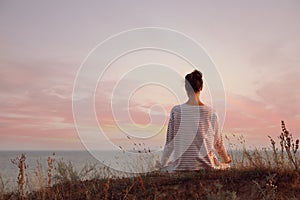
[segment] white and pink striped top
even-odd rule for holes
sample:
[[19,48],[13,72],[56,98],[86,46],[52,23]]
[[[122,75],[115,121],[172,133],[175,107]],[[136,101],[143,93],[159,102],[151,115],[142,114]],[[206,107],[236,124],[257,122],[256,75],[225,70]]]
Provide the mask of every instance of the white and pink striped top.
[[162,167],[168,171],[193,170],[197,170],[205,168],[220,168],[221,166],[214,153],[214,149],[220,154],[221,158],[227,155],[223,142],[221,133],[219,129],[219,124],[216,112],[211,107],[204,105],[205,106],[183,104],[172,107],[168,126],[166,142],[161,161]]

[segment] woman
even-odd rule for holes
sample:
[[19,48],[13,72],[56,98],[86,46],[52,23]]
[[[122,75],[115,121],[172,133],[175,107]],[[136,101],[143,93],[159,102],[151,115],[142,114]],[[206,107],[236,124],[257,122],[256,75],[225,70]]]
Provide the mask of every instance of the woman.
[[[188,98],[187,102],[183,104],[175,106],[171,110],[167,133],[166,143],[161,160],[161,168],[170,171],[182,171],[199,170],[205,168],[219,169],[230,165],[231,159],[224,146],[221,133],[219,127],[217,114],[215,113],[213,109],[201,102],[200,97],[200,93],[203,87],[202,73],[195,69],[193,72],[185,76],[185,87]],[[219,163],[214,153],[214,148],[218,153],[222,159],[222,163]]]

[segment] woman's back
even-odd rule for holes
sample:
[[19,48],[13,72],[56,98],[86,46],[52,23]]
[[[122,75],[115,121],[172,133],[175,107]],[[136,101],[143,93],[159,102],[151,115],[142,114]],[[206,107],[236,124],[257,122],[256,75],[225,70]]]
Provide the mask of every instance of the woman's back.
[[170,167],[174,170],[198,170],[202,168],[213,167],[215,165],[208,155],[212,151],[215,141],[218,137],[217,122],[217,118],[215,112],[208,106],[191,105],[185,104],[174,106],[171,112],[170,117],[167,136],[167,144],[170,145],[173,154],[171,158]]
[[200,93],[203,88],[202,72],[195,70],[193,72],[186,75],[185,78],[185,87],[188,97],[188,101],[184,104],[174,106],[171,112],[168,126],[167,139],[161,161],[161,165],[172,171],[175,170],[179,171],[182,170],[198,170],[202,168],[220,168],[220,165],[214,153],[213,149],[215,149],[225,163],[231,162],[231,158],[227,153],[223,143],[221,132],[219,130],[218,118],[215,112],[210,107],[203,104],[200,99]]

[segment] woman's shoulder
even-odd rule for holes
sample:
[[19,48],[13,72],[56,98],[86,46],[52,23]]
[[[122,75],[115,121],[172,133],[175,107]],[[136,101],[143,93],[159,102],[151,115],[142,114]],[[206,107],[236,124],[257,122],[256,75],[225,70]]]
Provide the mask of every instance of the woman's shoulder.
[[199,109],[209,111],[211,113],[216,113],[214,109],[211,106],[207,105],[200,105],[202,106],[194,105],[189,105],[185,103],[183,104],[176,105],[172,107],[171,112],[177,112],[183,109]]
[[182,104],[178,105],[176,105],[172,107],[171,111],[172,113],[177,112],[179,112],[181,109]]
[[218,117],[217,113],[214,108],[208,105],[200,105],[202,106],[184,104],[181,104],[173,106],[171,110],[170,115],[174,116],[178,116],[184,114],[194,113],[194,114],[198,112],[201,113],[202,116],[203,114],[211,118],[212,121],[214,121],[218,119]]
[[212,107],[208,105],[205,105],[205,108],[203,108],[210,112],[211,115],[213,116],[217,116],[217,112],[216,112],[215,108]]

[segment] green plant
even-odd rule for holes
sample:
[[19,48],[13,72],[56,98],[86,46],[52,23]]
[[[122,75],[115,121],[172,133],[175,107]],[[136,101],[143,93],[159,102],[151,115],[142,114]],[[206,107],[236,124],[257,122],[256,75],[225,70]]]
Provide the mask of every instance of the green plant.
[[77,182],[92,179],[91,175],[98,176],[95,174],[99,173],[97,171],[96,164],[87,164],[78,172],[70,161],[67,163],[65,163],[65,162],[61,160],[56,163],[56,167],[55,170],[56,174],[54,176],[57,182],[63,183],[70,182]]
[[57,181],[58,182],[62,183],[71,182],[77,182],[81,179],[80,178],[78,173],[71,162],[66,163],[61,160],[57,162],[56,169],[56,173],[54,176],[54,177]]

